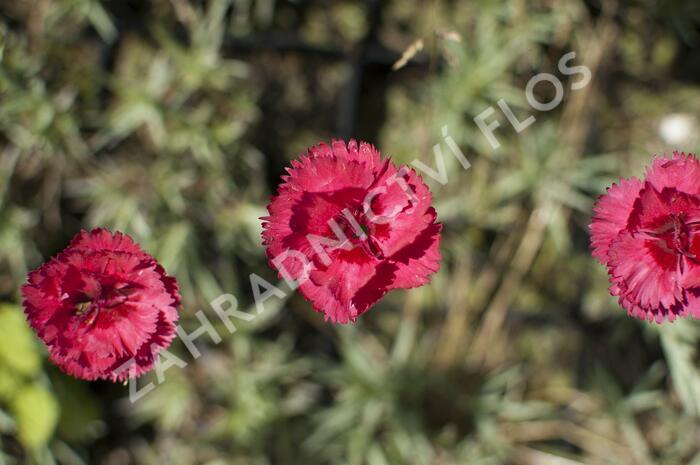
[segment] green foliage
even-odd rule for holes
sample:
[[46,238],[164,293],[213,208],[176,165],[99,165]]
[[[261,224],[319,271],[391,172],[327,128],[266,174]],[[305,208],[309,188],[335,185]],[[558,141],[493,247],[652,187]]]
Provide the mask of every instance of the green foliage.
[[39,384],[31,384],[22,388],[13,398],[11,402],[11,410],[17,423],[17,434],[23,445],[29,449],[36,449],[46,445],[53,434],[59,415],[59,406],[51,393],[46,388]]
[[13,305],[4,304],[0,306],[0,327],[6,332],[0,340],[0,402],[8,407],[13,417],[13,421],[9,429],[16,432],[18,438],[24,447],[32,451],[36,451],[46,446],[52,437],[59,415],[59,406],[52,392],[38,380],[41,370],[41,356],[38,345],[20,309]]
[[700,333],[695,322],[688,322],[684,321],[672,326],[665,326],[660,329],[661,340],[667,357],[674,385],[686,411],[691,415],[700,416],[700,372],[695,365],[697,344],[700,339]]
[[30,378],[35,376],[40,369],[41,359],[34,336],[27,324],[21,309],[5,304],[0,306],[0,326],[6,333],[0,340],[0,364],[3,368],[20,376]]
[[[590,258],[586,229],[594,198],[619,176],[639,175],[652,154],[678,149],[699,152],[698,9],[694,2],[641,0],[617,2],[511,0],[381,2],[378,15],[366,1],[181,0],[0,0],[0,298],[0,420],[0,464],[204,464],[414,465],[700,464],[700,375],[697,349],[700,327],[689,321],[657,328],[629,319],[609,295],[606,272]],[[217,322],[223,342],[197,339],[202,356],[195,361],[179,341],[169,350],[188,365],[167,370],[163,384],[152,373],[139,380],[140,387],[153,382],[155,389],[133,405],[126,386],[75,381],[50,366],[21,314],[18,291],[28,271],[62,249],[77,230],[99,225],[129,232],[178,279],[183,293],[182,326],[191,333],[200,325],[194,315],[200,308],[216,323],[208,302],[223,293],[235,294],[243,311],[255,313],[247,275],[254,272],[276,284],[260,243],[260,219],[288,160],[321,139],[335,137],[337,120],[355,121],[355,135],[369,139],[396,162],[420,161],[435,168],[434,146],[441,146],[449,181],[445,186],[428,178],[443,227],[443,266],[427,287],[388,295],[353,327],[329,327],[298,295],[268,301],[265,313],[229,332]],[[562,104],[548,113],[532,110],[524,95],[528,79],[542,71],[561,77],[566,92]],[[575,92],[557,68],[559,57],[570,51],[593,72],[592,84]],[[473,119],[492,105],[499,147],[493,150]],[[502,98],[522,122],[531,114],[537,121],[518,134],[496,105]],[[445,142],[444,126],[472,165],[464,171]],[[397,72],[389,69],[405,49],[410,60]],[[663,126],[681,120],[686,130],[669,135]]]

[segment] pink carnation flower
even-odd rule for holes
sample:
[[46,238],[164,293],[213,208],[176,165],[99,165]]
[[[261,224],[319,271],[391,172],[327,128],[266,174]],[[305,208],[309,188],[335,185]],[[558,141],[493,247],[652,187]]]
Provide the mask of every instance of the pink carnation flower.
[[324,313],[325,318],[337,323],[352,322],[392,289],[406,289],[423,285],[429,281],[428,276],[440,268],[439,248],[441,224],[436,223],[436,214],[429,189],[414,171],[382,159],[378,150],[368,143],[351,141],[347,144],[342,141],[333,141],[331,146],[321,143],[292,164],[268,207],[269,216],[263,218],[263,241],[271,265],[289,282],[298,283],[301,294],[312,303],[314,310]]
[[656,157],[643,180],[623,179],[609,188],[607,194],[601,196],[594,208],[594,216],[590,227],[593,256],[609,270],[612,294],[619,297],[620,304],[633,316],[662,323],[667,317],[671,322],[678,316],[690,315],[700,319],[700,164],[694,155],[675,152],[672,157]]
[[90,232],[83,231],[76,235],[65,250],[29,274],[27,283],[22,287],[23,303],[27,319],[49,350],[50,359],[68,374],[86,380],[107,379],[113,381],[121,381],[141,374],[151,369],[160,350],[169,346],[174,337],[180,299],[177,282],[165,272],[155,259],[146,253],[128,236],[118,232],[114,234],[104,229],[95,229]]

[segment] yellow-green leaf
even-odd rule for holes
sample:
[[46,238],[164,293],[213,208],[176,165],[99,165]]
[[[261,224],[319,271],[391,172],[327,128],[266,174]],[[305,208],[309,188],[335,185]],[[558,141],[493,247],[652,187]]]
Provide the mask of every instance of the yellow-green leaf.
[[17,431],[20,442],[28,449],[36,449],[46,445],[53,435],[59,415],[59,406],[51,393],[40,384],[32,384],[21,388],[11,403],[11,411],[17,423]]
[[39,370],[41,363],[41,359],[36,341],[32,332],[29,327],[21,310],[16,306],[4,304],[0,306],[0,326],[3,330],[3,336],[0,340],[0,364],[28,377],[35,375]]
[[14,397],[23,382],[20,376],[15,371],[4,365],[0,364],[0,401],[7,402]]

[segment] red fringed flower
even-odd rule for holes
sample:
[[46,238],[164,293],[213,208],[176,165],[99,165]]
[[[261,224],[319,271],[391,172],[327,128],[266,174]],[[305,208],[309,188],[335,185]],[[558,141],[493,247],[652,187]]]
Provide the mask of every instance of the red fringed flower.
[[415,171],[381,159],[380,154],[372,145],[352,140],[347,145],[342,141],[333,141],[331,146],[321,143],[293,163],[268,208],[269,216],[263,218],[263,240],[271,266],[280,271],[280,276],[299,285],[300,293],[320,312],[333,322],[342,323],[352,322],[392,289],[419,287],[428,282],[428,276],[440,268],[439,248],[441,224],[437,223],[430,191]]
[[169,346],[174,337],[180,297],[176,280],[168,275],[153,257],[146,253],[127,235],[118,232],[114,234],[104,229],[95,229],[90,232],[81,231],[65,250],[28,275],[28,283],[22,287],[23,303],[28,321],[48,348],[51,360],[67,373],[85,380],[108,379],[112,381],[121,381],[141,374],[151,369],[160,350]]
[[623,179],[598,200],[590,227],[593,256],[608,268],[612,294],[619,297],[620,304],[633,316],[662,323],[667,317],[671,322],[678,316],[689,315],[700,319],[700,164],[694,155],[674,152],[672,157],[656,157],[647,172],[645,180]]

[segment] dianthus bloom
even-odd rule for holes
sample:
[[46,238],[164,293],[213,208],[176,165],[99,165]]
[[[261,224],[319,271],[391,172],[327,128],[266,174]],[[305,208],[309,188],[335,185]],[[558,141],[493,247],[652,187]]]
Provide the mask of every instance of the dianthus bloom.
[[269,215],[263,219],[263,240],[271,266],[280,271],[280,276],[298,285],[302,295],[312,303],[314,310],[325,313],[325,318],[337,323],[352,322],[392,289],[409,289],[429,282],[428,276],[440,268],[439,248],[441,224],[437,223],[430,190],[413,170],[396,166],[388,160],[382,160],[378,151],[369,143],[351,141],[347,144],[342,141],[333,141],[331,146],[321,143],[292,164],[268,207]]
[[51,360],[67,373],[85,380],[107,379],[114,382],[137,376],[151,369],[160,350],[169,346],[174,337],[180,297],[176,280],[168,275],[153,257],[146,253],[127,235],[118,232],[114,234],[104,229],[95,229],[90,232],[83,231],[76,235],[65,250],[29,274],[27,283],[22,287],[23,303],[28,321],[48,348]]
[[619,298],[620,303],[632,316],[660,323],[667,319],[672,321],[678,316],[690,315],[700,319],[700,164],[694,155],[675,152],[672,157],[656,157],[643,180],[623,179],[609,188],[607,194],[600,197],[594,209],[594,216],[590,227],[593,256],[608,268],[611,284],[611,293]]

